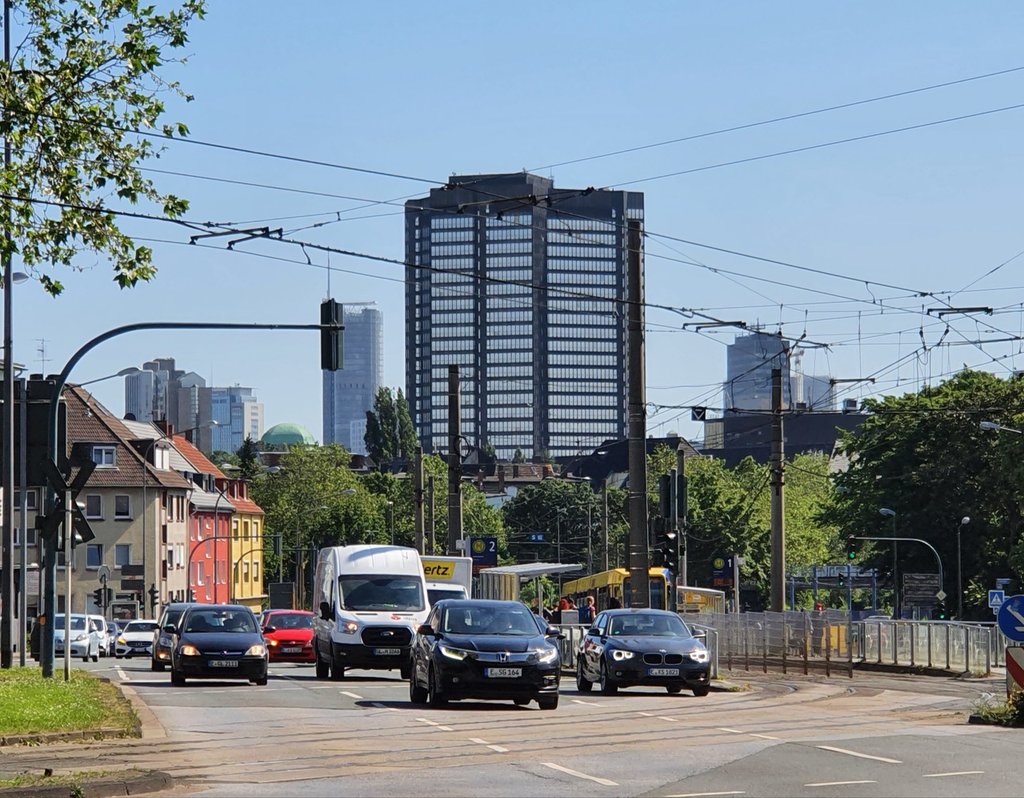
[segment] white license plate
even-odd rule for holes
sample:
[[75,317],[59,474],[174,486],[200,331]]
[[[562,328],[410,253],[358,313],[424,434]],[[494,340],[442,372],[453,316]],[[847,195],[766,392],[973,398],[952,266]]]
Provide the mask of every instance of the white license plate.
[[522,669],[518,668],[487,668],[485,672],[487,677],[492,678],[519,678],[522,674]]
[[282,649],[282,653],[289,654],[297,654],[302,652],[302,647],[289,647]]
[[401,654],[401,648],[374,648],[374,654],[378,656],[397,656]]
[[664,677],[675,676],[679,676],[680,672],[679,668],[650,668],[647,673],[651,676],[659,676]]
[[238,667],[238,660],[209,660],[209,667],[218,667],[229,668]]

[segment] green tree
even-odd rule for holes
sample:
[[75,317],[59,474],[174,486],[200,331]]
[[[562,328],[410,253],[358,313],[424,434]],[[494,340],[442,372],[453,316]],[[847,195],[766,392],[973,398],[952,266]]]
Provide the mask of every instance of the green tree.
[[[526,562],[538,560],[587,563],[589,553],[595,564],[600,562],[600,546],[595,544],[600,522],[600,503],[588,483],[562,479],[546,479],[522,489],[501,507],[507,532],[509,552],[516,562]],[[531,541],[529,535],[544,535],[543,542]]]
[[56,296],[64,287],[51,271],[54,266],[75,266],[86,251],[110,258],[115,280],[122,289],[152,278],[156,271],[150,248],[138,244],[120,230],[109,202],[154,203],[163,215],[176,219],[188,208],[185,199],[159,192],[140,165],[160,153],[145,134],[167,137],[188,135],[185,124],[164,122],[164,94],[169,92],[190,100],[177,83],[161,78],[162,67],[182,59],[174,54],[186,45],[188,25],[204,15],[204,0],[187,0],[165,13],[132,0],[23,0],[13,3],[18,31],[12,31],[13,62],[0,65],[0,107],[4,108],[0,128],[11,146],[11,163],[2,176],[9,213],[0,216],[2,246],[9,255],[17,253],[47,291]]
[[397,421],[397,451],[407,463],[411,463],[418,443],[407,400],[402,390],[399,388],[396,395],[395,406]]
[[374,402],[373,410],[367,412],[367,428],[364,438],[369,456],[379,465],[389,463],[399,455],[399,418],[397,406],[390,388],[381,386],[378,390]]
[[237,463],[240,468],[240,473],[243,478],[247,479],[251,479],[261,472],[262,468],[259,459],[259,451],[257,445],[250,435],[246,435],[241,446],[236,454]]

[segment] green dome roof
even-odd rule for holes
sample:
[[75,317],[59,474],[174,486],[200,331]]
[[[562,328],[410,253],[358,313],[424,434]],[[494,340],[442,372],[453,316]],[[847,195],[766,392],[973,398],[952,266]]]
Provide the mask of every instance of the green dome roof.
[[315,441],[311,433],[299,424],[289,423],[279,423],[266,430],[261,439],[262,444],[273,446],[289,446],[297,444],[314,445]]

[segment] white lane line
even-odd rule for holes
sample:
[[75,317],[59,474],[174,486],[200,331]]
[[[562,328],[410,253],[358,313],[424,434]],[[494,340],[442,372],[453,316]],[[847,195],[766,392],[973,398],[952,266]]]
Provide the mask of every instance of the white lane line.
[[362,700],[363,696],[347,691],[340,691],[342,695],[345,695],[354,699],[358,700]]
[[660,719],[669,722],[677,722],[677,719],[675,718],[670,717],[666,716],[657,716],[659,720]]
[[399,711],[398,708],[387,706],[381,703],[375,702],[371,702],[371,705],[375,707],[391,711]]
[[649,717],[655,717],[654,713],[642,712],[637,713],[642,716]]
[[757,733],[749,733],[748,732],[749,736],[753,736],[759,738],[769,740],[779,740],[782,739],[774,736]]
[[437,728],[443,731],[454,731],[451,727],[443,725],[437,722],[424,718],[418,718],[415,720]]
[[130,681],[129,677],[121,667],[115,667],[121,681]]
[[951,772],[927,774],[923,774],[923,778],[934,778],[969,775],[979,775],[984,774],[984,771],[962,771],[958,772]]
[[509,749],[503,747],[495,744],[490,744],[486,741],[479,738],[469,738],[471,742],[483,745],[494,751],[502,753],[508,752]]
[[745,734],[742,731],[730,728],[723,727],[719,727],[719,730],[729,733],[738,734]]
[[583,705],[596,707],[600,707],[604,706],[603,704],[577,699],[572,699],[573,702],[579,704]]
[[742,795],[746,793],[743,791],[722,791],[718,792],[708,792],[679,794],[674,794],[666,797],[669,798],[699,798],[705,796],[723,796]]
[[595,782],[604,786],[619,786],[618,783],[611,780],[588,775],[572,769],[553,763],[543,761],[542,765],[578,778]]
[[816,787],[839,786],[851,785],[872,784],[877,783],[876,781],[868,780],[852,780],[848,781],[840,781],[813,783],[805,784],[804,787]]
[[900,760],[871,755],[831,746],[818,745],[817,748],[844,754],[860,758],[894,764],[903,764]]

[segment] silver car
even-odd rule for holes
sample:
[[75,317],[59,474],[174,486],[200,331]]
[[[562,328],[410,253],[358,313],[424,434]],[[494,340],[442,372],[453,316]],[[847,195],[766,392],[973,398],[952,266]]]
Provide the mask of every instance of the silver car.
[[[70,656],[79,657],[84,661],[91,660],[98,663],[100,651],[100,633],[97,625],[85,615],[77,614],[71,614],[69,619],[70,623]],[[64,656],[65,640],[65,615],[57,615],[54,619],[54,654],[60,656]]]

